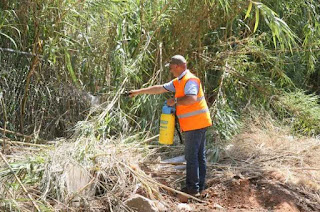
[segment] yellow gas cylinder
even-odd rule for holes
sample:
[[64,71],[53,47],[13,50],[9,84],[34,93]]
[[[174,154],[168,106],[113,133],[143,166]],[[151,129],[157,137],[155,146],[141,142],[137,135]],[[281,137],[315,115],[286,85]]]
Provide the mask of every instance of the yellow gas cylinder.
[[174,114],[175,110],[174,108],[169,106],[165,103],[165,104],[162,108],[162,113],[160,119],[160,132],[159,143],[161,144],[172,145],[173,143],[174,134],[175,124],[175,116]]

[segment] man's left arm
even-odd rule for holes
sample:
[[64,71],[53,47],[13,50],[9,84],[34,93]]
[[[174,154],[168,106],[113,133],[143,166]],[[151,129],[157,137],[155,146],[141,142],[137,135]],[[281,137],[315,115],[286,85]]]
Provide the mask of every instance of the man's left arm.
[[197,82],[192,80],[190,80],[186,83],[184,91],[185,95],[185,96],[177,98],[172,98],[167,100],[167,104],[170,106],[172,106],[176,104],[181,105],[191,105],[197,102],[197,95],[199,90],[199,86]]
[[167,100],[167,104],[170,106],[174,106],[175,104],[182,105],[189,105],[194,104],[197,100],[197,96],[195,95],[188,95],[178,98],[177,97],[175,101],[175,98],[172,98]]

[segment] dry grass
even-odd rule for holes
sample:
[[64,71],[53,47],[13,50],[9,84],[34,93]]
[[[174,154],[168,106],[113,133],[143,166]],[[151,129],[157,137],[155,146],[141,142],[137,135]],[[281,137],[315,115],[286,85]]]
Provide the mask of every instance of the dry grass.
[[320,166],[319,162],[320,158],[319,152],[320,146],[320,140],[316,138],[311,137],[293,136],[288,129],[277,127],[269,116],[260,116],[252,120],[247,124],[243,131],[233,139],[232,144],[227,147],[225,151],[225,160],[231,158],[235,168],[229,167],[233,172],[244,173],[252,176],[259,175],[283,183],[290,187],[298,189],[311,196],[320,203]]
[[[177,200],[169,195],[179,193],[172,188],[179,188],[180,182],[184,181],[185,174],[172,169],[166,164],[159,165],[155,159],[159,156],[176,156],[181,154],[183,146],[161,147],[146,144],[140,134],[129,137],[121,135],[117,138],[104,138],[95,133],[95,121],[89,120],[82,123],[83,128],[79,127],[75,137],[69,140],[63,139],[58,140],[51,146],[41,151],[33,150],[29,148],[13,147],[13,154],[6,156],[11,166],[40,208],[47,210],[65,210],[76,211],[80,208],[84,210],[97,210],[104,209],[116,211],[130,211],[123,203],[132,193],[140,193],[154,200],[160,200],[166,205],[170,205]],[[319,152],[320,140],[315,138],[291,136],[289,128],[277,127],[271,117],[261,115],[249,120],[241,133],[234,138],[230,145],[225,148],[221,161],[217,164],[209,164],[215,178],[226,180],[231,179],[236,175],[251,178],[259,176],[296,188],[310,196],[315,201],[320,202],[320,166],[318,162],[320,158]],[[33,206],[26,200],[26,193],[16,186],[12,175],[1,161],[0,182],[7,182],[0,184],[1,197],[4,203],[0,207],[4,209],[12,208],[16,210],[31,211]],[[90,133],[85,133],[88,128]],[[144,167],[140,168],[143,163]]]
[[[160,199],[162,198],[157,185],[152,183],[152,179],[148,176],[137,166],[145,160],[145,148],[136,143],[125,144],[120,140],[109,140],[99,141],[94,138],[88,138],[84,139],[78,139],[76,142],[68,143],[64,140],[56,144],[56,148],[42,153],[41,155],[45,154],[43,163],[39,164],[40,169],[31,171],[43,173],[35,184],[31,185],[26,180],[29,173],[22,164],[34,161],[29,153],[23,159],[22,154],[17,154],[17,159],[13,155],[10,157],[11,166],[16,167],[16,172],[34,198],[48,209],[53,208],[74,210],[78,207],[89,209],[99,200],[102,205],[102,201],[115,211],[124,211],[128,209],[122,203],[126,198],[137,190],[137,186],[143,191],[146,196],[152,199]],[[26,195],[22,192],[16,192],[13,198],[17,200],[19,206],[10,206],[25,211],[30,210],[30,205],[26,202],[20,202],[16,199],[24,199]],[[2,185],[1,188],[5,197],[10,199],[10,194],[14,191],[13,187]],[[6,182],[15,183],[10,179],[11,175],[8,171],[7,175],[1,176],[1,181]],[[1,173],[5,171],[6,167],[2,165]],[[7,209],[8,205],[2,205],[0,206]],[[14,165],[14,161],[21,166]]]

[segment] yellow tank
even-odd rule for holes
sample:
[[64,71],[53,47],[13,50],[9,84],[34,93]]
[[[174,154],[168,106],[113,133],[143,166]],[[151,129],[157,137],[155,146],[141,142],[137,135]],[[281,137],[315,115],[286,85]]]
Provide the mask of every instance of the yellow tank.
[[175,123],[175,118],[174,114],[166,114],[162,113],[161,115],[160,122],[160,133],[159,142],[160,144],[171,145],[173,144],[174,135]]

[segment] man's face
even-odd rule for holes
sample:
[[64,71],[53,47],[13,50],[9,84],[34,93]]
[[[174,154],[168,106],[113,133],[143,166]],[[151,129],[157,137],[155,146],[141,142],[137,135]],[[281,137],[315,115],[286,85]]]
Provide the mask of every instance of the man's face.
[[177,74],[178,65],[174,64],[170,64],[169,67],[171,73],[176,77],[178,76],[176,76]]

